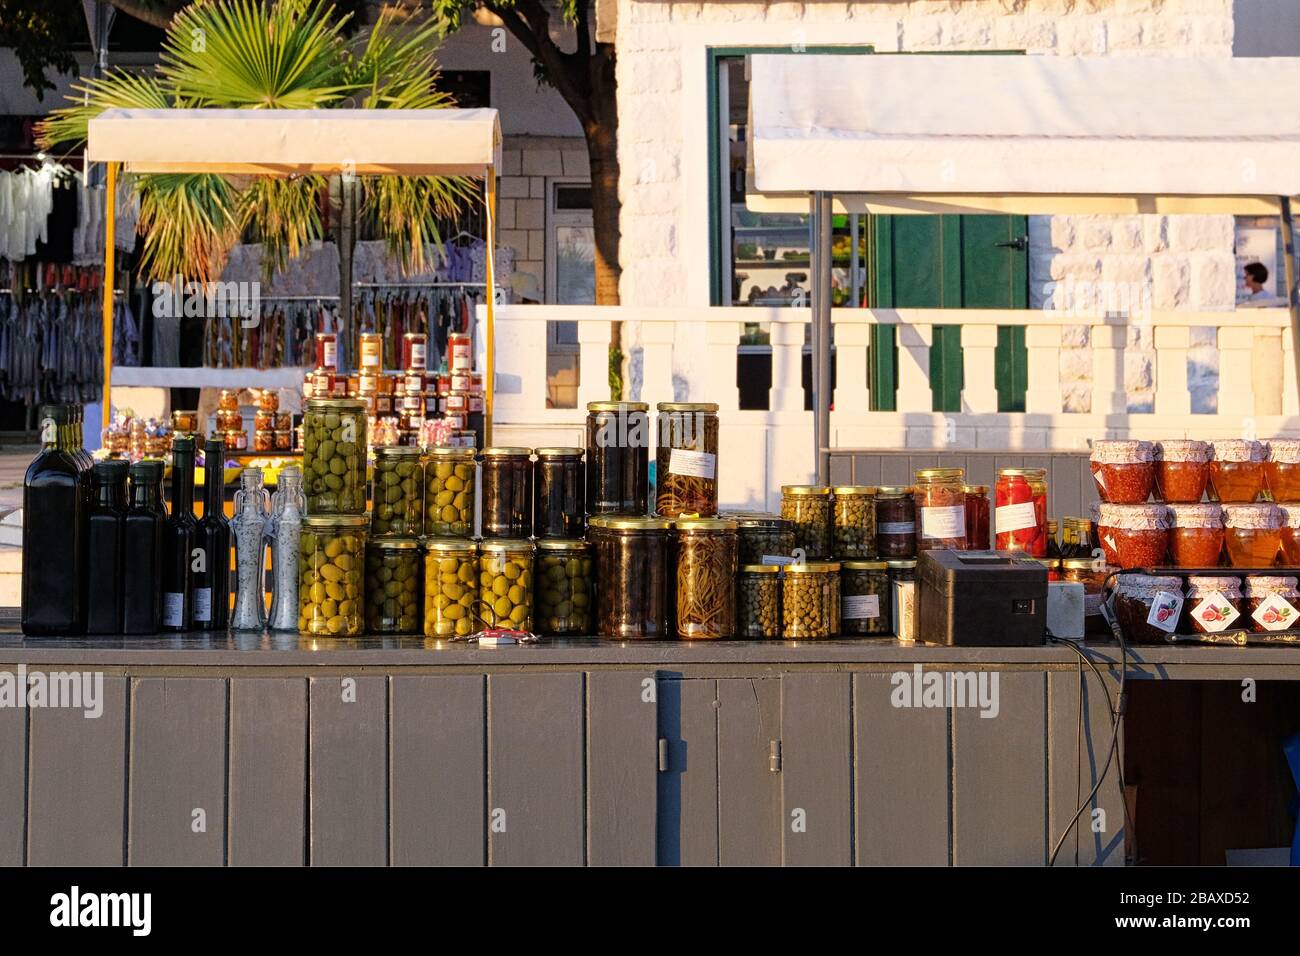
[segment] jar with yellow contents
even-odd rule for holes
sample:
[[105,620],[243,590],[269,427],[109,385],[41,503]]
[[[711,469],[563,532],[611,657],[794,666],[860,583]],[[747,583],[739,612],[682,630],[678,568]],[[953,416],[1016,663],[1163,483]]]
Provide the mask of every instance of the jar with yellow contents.
[[364,632],[364,558],[369,518],[364,515],[328,515],[303,518],[299,552],[299,631],[315,635],[358,636]]
[[527,631],[532,630],[534,545],[530,540],[488,539],[480,543],[478,617],[483,627]]
[[424,539],[424,598],[423,633],[428,638],[466,637],[478,629],[474,614],[478,596],[478,545],[472,540],[437,537]]
[[425,533],[432,536],[468,537],[472,534],[474,515],[475,475],[475,454],[473,448],[447,447],[429,448],[425,471]]

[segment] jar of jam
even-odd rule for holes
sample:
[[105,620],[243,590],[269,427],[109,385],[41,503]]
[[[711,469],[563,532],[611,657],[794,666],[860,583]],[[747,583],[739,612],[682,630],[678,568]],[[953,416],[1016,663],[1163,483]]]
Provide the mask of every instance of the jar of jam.
[[994,520],[996,532],[995,546],[999,550],[1021,552],[1036,557],[1046,557],[1048,548],[1048,531],[1046,470],[1041,468],[1005,468],[999,470],[995,491],[995,505]]
[[1283,564],[1289,567],[1300,567],[1300,503],[1290,502],[1278,504],[1278,508],[1281,524],[1281,547]]
[[254,431],[253,444],[253,451],[258,453],[274,451],[274,435],[273,431],[259,429]]
[[315,335],[315,344],[316,366],[317,370],[327,370],[336,371],[339,366],[338,358],[337,335],[333,333],[322,332]]
[[1084,630],[1086,636],[1110,636],[1110,630],[1101,610],[1105,580],[1113,569],[1091,558],[1076,557],[1062,559],[1060,575],[1062,581],[1082,584],[1084,591]]
[[277,390],[272,388],[259,389],[254,391],[254,399],[256,408],[261,411],[272,412],[279,412],[279,394]]
[[988,485],[966,485],[962,487],[965,495],[967,545],[969,550],[989,550],[991,541],[989,489]]
[[838,559],[871,559],[877,556],[877,543],[875,498],[876,488],[870,486],[844,485],[833,488],[833,552]]
[[802,548],[806,560],[819,560],[831,557],[831,488],[823,486],[787,485],[782,487],[781,516],[793,523],[797,548]]
[[881,561],[847,561],[842,563],[840,579],[841,610],[840,615],[840,633],[846,636],[880,636],[892,633],[892,615],[890,605],[890,587],[887,562]]
[[1230,630],[1240,630],[1250,623],[1240,578],[1227,576],[1193,576],[1188,578],[1181,631],[1200,634],[1214,634]]
[[1100,506],[1101,546],[1108,564],[1124,568],[1150,568],[1165,565],[1168,548],[1169,528],[1169,509],[1163,504],[1107,504]]
[[1154,448],[1150,442],[1127,439],[1093,441],[1090,459],[1090,467],[1098,493],[1104,503],[1139,504],[1147,501],[1154,486],[1155,479]]
[[469,333],[453,333],[448,336],[448,350],[449,360],[448,365],[451,370],[472,369],[473,365],[473,358],[472,343]]
[[1268,443],[1266,459],[1264,466],[1266,486],[1276,502],[1300,501],[1300,439],[1274,439]]
[[238,409],[231,409],[219,408],[216,413],[216,428],[220,431],[243,430],[243,420],[242,415]]
[[1265,568],[1273,566],[1281,549],[1281,514],[1277,506],[1271,503],[1227,504],[1223,506],[1226,548],[1231,566],[1237,568]]
[[1210,464],[1210,485],[1211,496],[1224,503],[1249,503],[1255,501],[1264,487],[1264,468],[1265,448],[1260,442],[1247,439],[1227,439],[1213,441],[1213,458]]
[[877,489],[875,503],[876,511],[877,553],[880,558],[911,559],[916,557],[915,501],[908,488],[900,486],[885,486]]
[[417,371],[422,372],[427,371],[427,337],[426,333],[408,332],[403,335],[402,344],[402,368],[409,373]]
[[217,407],[220,411],[239,411],[240,407],[237,389],[222,389],[219,393]]
[[736,522],[738,537],[738,560],[741,565],[760,565],[777,566],[791,561],[795,545],[795,530],[793,522],[774,514],[759,512],[729,512],[719,515]]
[[917,551],[936,549],[967,550],[964,482],[964,471],[960,468],[928,468],[917,471],[914,495],[916,501],[918,525]]
[[1115,616],[1126,641],[1133,644],[1164,644],[1178,628],[1184,601],[1181,578],[1136,574],[1121,574],[1116,576],[1112,604]]
[[1158,495],[1167,503],[1196,503],[1202,500],[1209,476],[1209,463],[1213,450],[1207,442],[1192,440],[1165,440],[1155,444],[1156,474],[1156,486]]
[[1210,568],[1218,566],[1223,547],[1224,536],[1222,508],[1216,503],[1197,503],[1193,504],[1172,504],[1168,506],[1171,518],[1170,551],[1174,566],[1181,568]]
[[1245,602],[1250,621],[1250,631],[1259,633],[1296,629],[1297,618],[1300,613],[1300,594],[1297,590],[1297,578],[1290,576],[1250,576],[1246,578]]

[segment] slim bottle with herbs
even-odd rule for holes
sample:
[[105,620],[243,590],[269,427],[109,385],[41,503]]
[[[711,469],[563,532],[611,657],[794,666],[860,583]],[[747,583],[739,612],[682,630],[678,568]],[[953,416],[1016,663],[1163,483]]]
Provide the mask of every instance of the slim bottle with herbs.
[[231,629],[260,631],[266,624],[264,584],[264,536],[269,507],[261,470],[257,468],[246,468],[240,477],[241,486],[235,497],[232,527],[236,543],[236,561],[237,583],[235,602],[230,624]]
[[52,405],[42,407],[40,429],[43,449],[27,470],[24,482],[22,573],[22,630],[29,635],[84,634],[86,627],[86,522],[88,502],[85,473],[73,446],[70,406]]
[[197,523],[193,513],[195,453],[194,438],[179,437],[174,439],[172,447],[173,465],[170,500],[171,512],[163,528],[162,607],[161,629],[167,631],[188,631],[193,625],[192,595]]
[[124,459],[111,459],[98,462],[93,467],[94,500],[91,507],[88,523],[87,570],[87,634],[121,634],[123,626],[124,543],[126,512],[126,482],[130,463]]
[[194,626],[199,629],[225,631],[229,622],[230,600],[230,560],[231,538],[230,525],[224,511],[224,447],[221,437],[210,437],[205,442],[204,511],[196,526],[196,547],[202,552],[203,561],[195,565],[193,587],[193,610]]
[[281,470],[277,483],[277,489],[271,500],[271,516],[267,533],[271,539],[273,591],[268,627],[276,631],[297,631],[299,610],[298,573],[300,537],[305,506],[302,472],[295,466],[287,466]]
[[126,514],[124,532],[124,554],[129,556],[130,566],[124,576],[123,595],[123,633],[130,635],[152,634],[159,630],[161,610],[161,577],[163,517],[158,516],[161,506],[159,490],[163,468],[162,461],[146,460],[130,464],[129,472],[130,505]]

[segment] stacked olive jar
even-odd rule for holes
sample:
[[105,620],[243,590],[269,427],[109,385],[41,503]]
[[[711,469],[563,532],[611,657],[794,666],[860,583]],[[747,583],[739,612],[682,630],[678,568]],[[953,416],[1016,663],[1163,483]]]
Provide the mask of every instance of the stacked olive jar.
[[422,632],[427,639],[466,638],[480,629],[481,591],[479,547],[473,535],[477,481],[477,468],[474,448],[437,446],[428,449],[423,466],[423,598]]

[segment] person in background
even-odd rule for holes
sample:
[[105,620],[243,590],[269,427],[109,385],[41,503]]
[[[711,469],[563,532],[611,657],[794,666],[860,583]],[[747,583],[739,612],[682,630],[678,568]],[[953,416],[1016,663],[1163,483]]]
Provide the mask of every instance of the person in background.
[[1266,284],[1269,279],[1269,269],[1260,262],[1250,262],[1243,269],[1243,283],[1247,291],[1247,297],[1243,302],[1238,303],[1239,307],[1273,307],[1282,304],[1280,299],[1267,289]]

